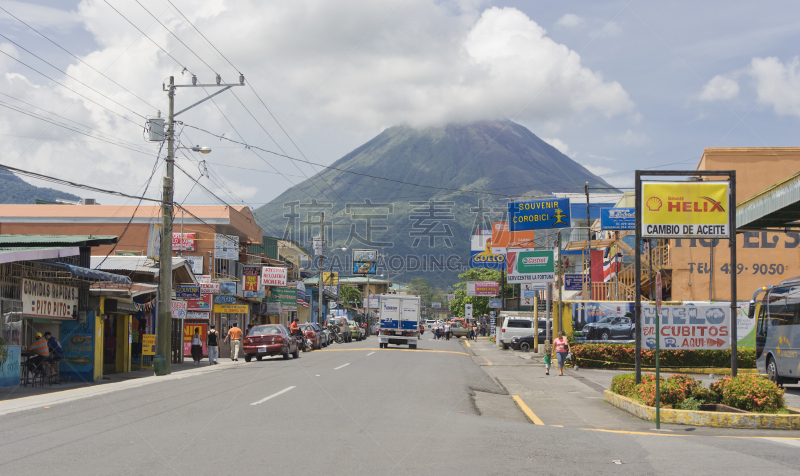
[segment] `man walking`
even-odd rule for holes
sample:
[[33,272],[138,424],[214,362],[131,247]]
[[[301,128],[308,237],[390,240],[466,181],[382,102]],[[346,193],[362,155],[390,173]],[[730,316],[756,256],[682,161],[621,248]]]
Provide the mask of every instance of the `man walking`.
[[231,354],[231,361],[238,361],[238,355],[241,345],[242,332],[240,328],[237,327],[237,323],[233,322],[231,327],[228,332],[226,338],[230,342]]
[[444,332],[446,340],[450,341],[451,326],[449,321],[445,324],[444,328]]
[[218,348],[218,334],[215,328],[215,325],[212,324],[209,331],[207,335],[207,347],[208,351],[209,365],[218,364],[219,346]]

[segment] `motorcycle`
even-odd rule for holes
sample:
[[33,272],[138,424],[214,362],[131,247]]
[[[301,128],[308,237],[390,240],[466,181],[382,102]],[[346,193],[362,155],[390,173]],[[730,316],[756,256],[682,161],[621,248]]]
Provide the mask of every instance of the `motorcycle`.
[[298,343],[298,345],[302,350],[304,352],[310,351],[313,347],[313,343],[310,339],[306,337],[302,331],[298,331],[295,333],[295,337]]

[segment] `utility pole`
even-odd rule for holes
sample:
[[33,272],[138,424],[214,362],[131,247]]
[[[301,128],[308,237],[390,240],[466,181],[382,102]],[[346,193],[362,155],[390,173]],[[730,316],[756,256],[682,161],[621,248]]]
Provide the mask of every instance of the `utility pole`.
[[[157,376],[171,373],[172,293],[172,250],[174,171],[175,150],[174,141],[174,120],[176,116],[235,86],[244,86],[244,76],[239,74],[239,84],[222,84],[220,75],[216,75],[216,84],[198,84],[196,76],[192,75],[192,85],[175,85],[173,76],[170,76],[168,86],[163,84],[162,89],[167,92],[169,101],[166,136],[167,143],[166,174],[163,179],[161,243],[159,257],[158,308],[156,327],[156,354],[164,357],[165,361],[164,373],[157,372]],[[223,89],[175,113],[174,108],[174,97],[177,89],[183,87],[223,87]],[[197,146],[189,149],[199,152],[208,153],[210,149]]]
[[590,209],[589,186],[588,180],[585,185],[587,220],[588,225],[587,230],[588,256],[588,270],[589,292],[589,299],[593,299],[594,295],[592,287],[592,261],[591,230],[591,224]]
[[562,330],[562,310],[563,306],[562,295],[562,276],[563,272],[561,260],[561,231],[557,231],[558,255],[558,275],[556,283],[558,287],[558,305],[557,309],[558,323],[558,330]]
[[322,307],[324,292],[323,273],[324,245],[325,241],[324,228],[324,212],[320,212],[320,234],[321,246],[319,258],[319,297],[318,304],[317,323],[321,323],[325,321],[322,318]]

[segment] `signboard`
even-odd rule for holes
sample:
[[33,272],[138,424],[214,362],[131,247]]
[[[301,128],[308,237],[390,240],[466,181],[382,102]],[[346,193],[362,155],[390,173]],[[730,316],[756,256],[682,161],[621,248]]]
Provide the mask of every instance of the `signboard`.
[[601,230],[635,230],[635,208],[600,208],[600,220]]
[[180,299],[200,299],[201,295],[201,290],[200,286],[184,285],[176,285],[175,287],[176,297]]
[[338,286],[338,272],[323,272],[323,285],[327,287],[328,286]]
[[173,300],[171,303],[171,314],[173,319],[185,319],[187,311],[187,302],[183,301],[179,301]]
[[[720,304],[669,306],[663,306],[660,315],[660,349],[727,349],[730,345],[730,307],[728,303],[718,303]],[[643,344],[646,348],[655,349],[655,306],[651,303],[643,303],[641,311],[643,323],[642,328]]]
[[727,182],[642,182],[642,238],[729,238],[728,208],[729,194]]
[[373,263],[377,262],[377,250],[359,249],[353,251],[353,262],[369,262]]
[[196,251],[196,233],[179,233],[172,232],[172,251]]
[[[369,300],[369,308],[372,309],[378,309],[379,307],[379,295],[370,295]],[[367,298],[363,298],[363,307],[367,309]]]
[[275,287],[271,289],[271,296],[266,299],[271,303],[276,303],[280,305],[280,312],[284,312],[295,311],[297,308],[297,287]]
[[192,270],[192,273],[196,275],[203,275],[204,257],[202,256],[186,256],[182,256],[189,264]]
[[158,261],[160,257],[161,245],[161,224],[151,224],[149,229],[148,242],[147,257],[154,260]]
[[243,297],[248,298],[264,298],[264,290],[260,283],[262,270],[260,266],[243,266]]
[[[576,341],[631,343],[635,336],[635,328],[632,316],[634,308],[634,302],[586,302],[584,303],[573,303],[571,306],[574,337]],[[608,340],[602,341],[603,329],[608,329]],[[613,322],[614,332],[610,330]],[[626,313],[630,313],[626,318]]]
[[508,222],[497,222],[492,224],[492,252],[495,254],[505,254],[507,248],[534,248],[535,231],[531,230],[510,232]]
[[220,294],[231,295],[237,295],[237,282],[233,281],[221,281],[217,283],[219,284]]
[[155,355],[156,338],[155,334],[141,334],[142,348],[142,355]]
[[0,365],[0,388],[5,387],[17,387],[20,383],[21,347],[21,346],[15,345],[6,346],[6,354]]
[[224,313],[245,314],[249,313],[249,306],[241,304],[219,304],[215,303],[213,308],[215,313]]
[[538,294],[540,290],[546,290],[546,283],[521,283],[520,286],[521,295],[520,302],[520,306],[531,306],[535,305],[535,298],[541,294]]
[[237,236],[219,234],[215,234],[214,251],[214,257],[217,259],[239,260],[239,237]]
[[301,280],[296,283],[297,295],[297,303],[301,305],[305,306],[309,305],[305,302],[306,296],[306,289],[304,284]]
[[473,316],[473,305],[469,303],[468,303],[466,304],[465,305],[465,318],[472,318]]
[[434,309],[441,309],[442,307],[442,303],[440,302],[432,302],[431,304],[431,308]]
[[220,294],[220,283],[216,282],[201,282],[200,284],[201,294]]
[[492,253],[492,240],[490,231],[483,231],[478,234],[471,236],[470,267],[478,268],[501,269],[505,268],[505,255],[497,254]]
[[211,294],[201,294],[199,299],[186,299],[186,311],[196,311],[211,312]]
[[564,274],[564,291],[582,291],[584,282],[588,283],[588,276],[581,274]]
[[526,230],[560,228],[566,228],[571,227],[569,199],[565,198],[558,199],[554,198],[550,199],[513,202],[508,202],[509,231],[522,231]]
[[360,275],[375,275],[377,271],[377,266],[375,262],[367,262],[353,261],[353,274]]
[[324,292],[330,295],[337,296],[339,295],[339,286],[337,285],[335,286],[323,286]]
[[267,305],[267,314],[272,315],[277,315],[281,313],[281,304],[278,302],[268,302]]
[[70,319],[77,317],[78,297],[78,288],[52,283],[35,281],[22,278],[21,283],[21,290],[22,312],[23,316],[65,319]]
[[314,255],[317,256],[321,256],[323,252],[323,247],[324,241],[320,238],[314,238],[313,241],[313,247]]
[[209,312],[205,312],[187,311],[187,320],[208,320],[209,318]]
[[261,281],[263,286],[286,286],[287,278],[287,269],[280,267],[262,267],[261,276]]
[[234,304],[238,301],[236,296],[224,295],[217,295],[215,296],[214,297],[214,303],[217,304]]
[[490,299],[489,302],[489,308],[494,309],[498,309],[502,308],[502,299]]
[[499,284],[496,282],[481,282],[467,281],[466,288],[467,296],[496,296],[499,291]]
[[554,250],[529,250],[519,249],[515,250],[509,249],[507,254],[508,264],[507,283],[517,283],[550,282],[555,282]]
[[447,301],[450,302],[454,300],[455,300],[455,294],[448,294],[447,297]]

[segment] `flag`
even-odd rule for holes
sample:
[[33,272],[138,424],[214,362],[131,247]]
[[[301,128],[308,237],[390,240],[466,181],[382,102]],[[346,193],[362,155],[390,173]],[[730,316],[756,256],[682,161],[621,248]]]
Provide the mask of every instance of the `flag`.
[[603,266],[604,282],[608,282],[617,274],[621,260],[621,255],[610,248],[606,248]]

